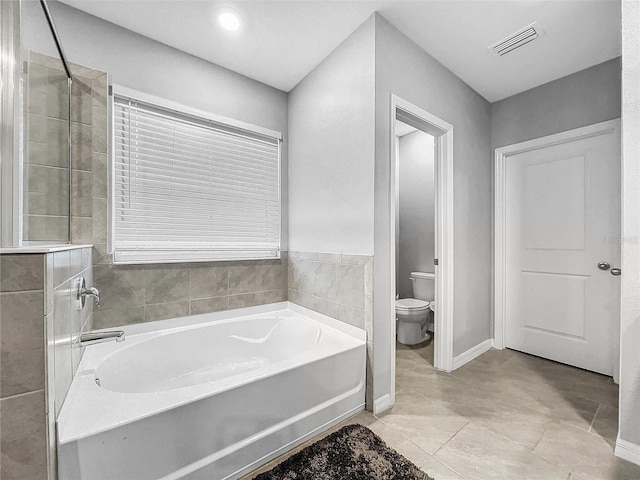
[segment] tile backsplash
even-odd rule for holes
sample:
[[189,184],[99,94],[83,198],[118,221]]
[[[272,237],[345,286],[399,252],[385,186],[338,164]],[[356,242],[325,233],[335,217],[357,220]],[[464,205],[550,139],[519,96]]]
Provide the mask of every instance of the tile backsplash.
[[140,265],[123,265],[99,264],[94,266],[94,282],[101,292],[102,308],[94,312],[95,329],[178,317],[279,302],[287,300],[287,252],[282,252],[282,259],[234,262]]

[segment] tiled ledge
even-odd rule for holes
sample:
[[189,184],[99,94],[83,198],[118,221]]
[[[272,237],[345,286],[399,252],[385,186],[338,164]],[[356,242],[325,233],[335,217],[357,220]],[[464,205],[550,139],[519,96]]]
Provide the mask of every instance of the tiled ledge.
[[92,247],[92,244],[83,244],[79,245],[71,244],[59,244],[57,245],[33,245],[17,247],[6,247],[0,248],[0,255],[7,254],[38,254],[51,253],[70,250]]

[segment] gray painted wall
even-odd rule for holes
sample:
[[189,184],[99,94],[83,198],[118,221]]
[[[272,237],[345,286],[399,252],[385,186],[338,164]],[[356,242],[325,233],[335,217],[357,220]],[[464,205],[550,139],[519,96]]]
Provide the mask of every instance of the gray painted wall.
[[492,148],[508,145],[589,125],[620,117],[621,93],[621,61],[619,57],[543,85],[495,103],[491,107],[491,130]]
[[314,252],[333,252],[371,255],[373,251],[374,208],[373,204],[374,112],[374,24],[371,17],[340,45],[289,93],[289,130],[290,146],[289,183],[289,243],[291,250]]
[[459,354],[491,337],[490,297],[491,265],[491,172],[490,149],[490,104],[461,80],[425,52],[380,16],[376,14],[376,76],[375,198],[374,309],[374,336],[376,343],[374,363],[376,370],[374,389],[375,399],[389,389],[391,343],[380,340],[388,330],[391,297],[389,243],[392,236],[389,214],[390,95],[395,94],[454,126],[454,232],[455,263],[454,355]]
[[423,132],[417,131],[399,138],[399,226],[398,263],[396,269],[396,291],[402,298],[413,297],[412,284],[409,274],[414,271],[434,272],[433,262],[435,249],[434,158],[434,138]]
[[[282,152],[282,190],[283,194],[282,225],[283,248],[287,249],[288,228],[287,167],[288,149],[286,133],[288,129],[286,93],[231,71],[155,41],[56,1],[50,1],[49,5],[66,54],[69,61],[109,73],[111,83],[177,102],[184,105],[282,132],[284,136]],[[24,47],[52,55],[48,28],[44,25],[39,2],[23,1],[24,33]]]
[[[548,83],[495,103],[491,107],[491,121],[492,165],[494,164],[493,155],[496,148],[521,142],[621,117],[621,58],[616,58],[603,63]],[[490,194],[494,195],[493,185]]]

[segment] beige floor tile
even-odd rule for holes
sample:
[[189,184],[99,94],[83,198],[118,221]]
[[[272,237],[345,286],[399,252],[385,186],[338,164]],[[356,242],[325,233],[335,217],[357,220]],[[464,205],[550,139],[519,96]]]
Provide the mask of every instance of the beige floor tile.
[[405,440],[396,446],[396,451],[412,462],[431,477],[437,480],[464,480],[462,477],[438,460],[424,451],[408,440]]
[[582,377],[578,379],[573,391],[575,395],[603,404],[613,407],[617,407],[618,403],[619,391],[618,386],[613,382],[612,378],[589,372],[583,372]]
[[393,428],[426,452],[432,454],[445,443],[469,421],[467,419],[457,414],[443,405],[431,402],[424,404],[419,413],[396,413],[407,410],[395,408],[378,416],[381,421]]
[[488,385],[494,387],[486,391],[486,398],[492,398],[514,408],[524,406],[556,422],[565,421],[584,430],[588,430],[592,422],[598,407],[598,403],[575,395],[567,391],[555,388],[546,383],[535,383],[518,380],[506,380],[502,378],[496,378],[493,383]]
[[640,480],[640,466],[634,465],[613,455],[613,446],[600,436],[581,430],[565,424],[557,424],[549,427],[533,452],[555,464],[569,469],[576,474],[586,475],[593,480],[607,480],[611,479],[622,480]]
[[479,397],[470,402],[457,402],[450,404],[449,408],[456,413],[465,417],[477,424],[483,426],[504,437],[530,449],[534,448],[544,433],[551,419],[523,405],[508,405],[496,400]]
[[450,467],[468,480],[514,479],[541,480],[566,480],[571,472],[568,468],[555,465],[536,455],[529,450],[483,427],[471,422],[466,426],[450,441],[435,454],[435,458]]
[[476,389],[465,382],[448,374],[431,370],[433,371],[423,375],[419,370],[413,370],[409,373],[404,373],[397,376],[396,388],[403,387],[412,391],[420,393],[431,401],[438,401],[442,403],[450,403],[456,401],[467,399],[471,401],[483,394]]
[[531,384],[542,384],[557,390],[564,390],[569,391],[573,389],[578,379],[582,374],[583,370],[567,365],[562,364],[519,352],[514,352],[513,356],[503,365],[503,374],[519,377]]
[[607,405],[600,405],[596,414],[595,418],[589,431],[603,437],[613,445],[614,445],[617,437],[618,429],[618,409]]

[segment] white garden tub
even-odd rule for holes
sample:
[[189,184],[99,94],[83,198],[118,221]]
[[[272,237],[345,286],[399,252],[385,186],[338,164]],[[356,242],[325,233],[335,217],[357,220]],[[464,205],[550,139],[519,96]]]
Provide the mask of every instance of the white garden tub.
[[124,327],[127,341],[120,343],[111,342],[87,347],[58,419],[58,456],[60,480],[82,479],[87,480],[203,479],[212,480],[237,478],[321,431],[364,409],[366,337],[364,331],[287,302],[270,305]]

